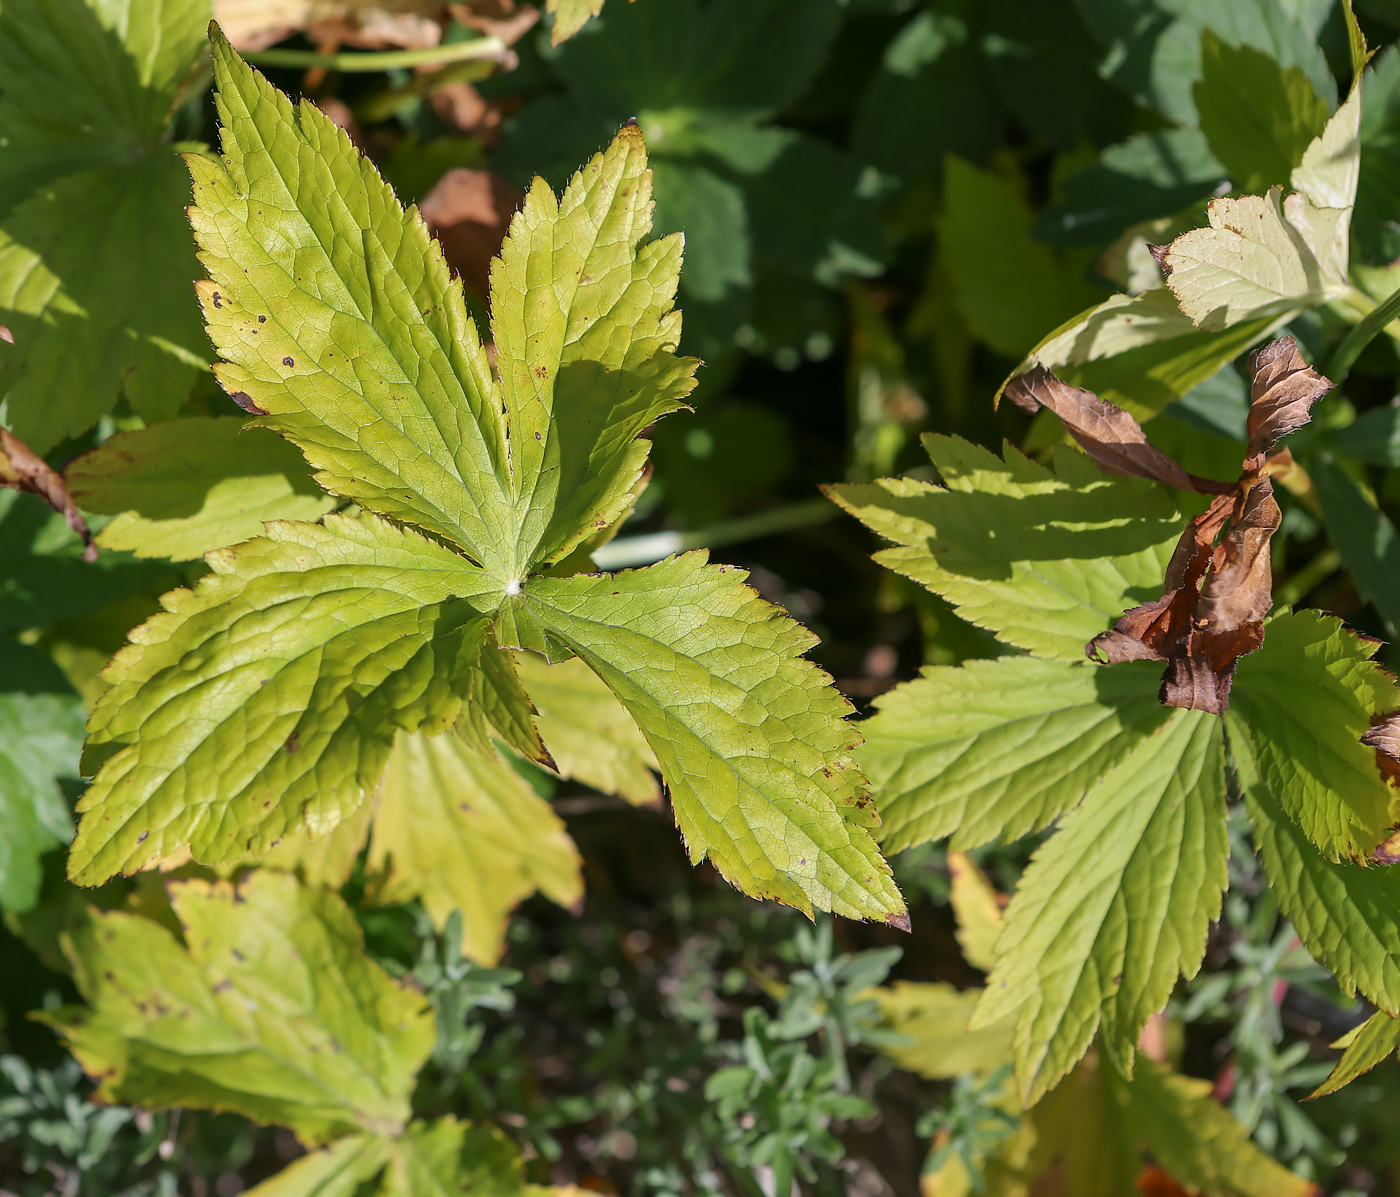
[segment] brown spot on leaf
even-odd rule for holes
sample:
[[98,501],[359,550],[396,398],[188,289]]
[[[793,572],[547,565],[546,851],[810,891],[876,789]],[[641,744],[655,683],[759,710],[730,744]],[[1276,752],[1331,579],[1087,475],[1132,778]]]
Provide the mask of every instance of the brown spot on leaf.
[[295,360],[290,356],[283,357],[283,365],[290,368],[295,366]]
[[299,751],[300,747],[299,737],[297,732],[293,731],[289,736],[284,746],[286,751],[293,754]]
[[233,391],[228,393],[232,400],[248,413],[254,415],[268,415],[267,411],[259,406],[245,391]]
[[213,305],[216,309],[220,309],[222,306],[220,293],[215,290],[212,294],[212,301]]

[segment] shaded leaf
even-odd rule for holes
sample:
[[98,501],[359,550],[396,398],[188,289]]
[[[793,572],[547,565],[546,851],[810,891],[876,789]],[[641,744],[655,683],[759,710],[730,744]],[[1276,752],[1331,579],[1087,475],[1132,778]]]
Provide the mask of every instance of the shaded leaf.
[[815,642],[810,633],[758,597],[731,567],[709,565],[700,551],[617,575],[533,579],[517,601],[524,613],[580,657],[606,682],[639,725],[656,756],[693,861],[710,858],[723,876],[745,892],[810,911],[814,908],[906,925],[905,906],[867,829],[879,825],[861,776],[848,755],[860,736],[845,719],[849,706],[816,667],[799,656]]
[[487,1126],[475,1126],[448,1116],[431,1123],[414,1121],[396,1144],[379,1197],[432,1197],[462,1194],[483,1197],[521,1197],[526,1191],[518,1149],[500,1130]]
[[1076,805],[1097,780],[1165,722],[1166,714],[1156,700],[1156,672],[1144,666],[1107,671],[1016,655],[991,661],[970,661],[958,668],[926,667],[920,677],[876,698],[876,713],[860,725],[865,741],[855,755],[879,797],[882,818],[881,845],[887,853],[951,835],[954,850],[996,841],[1008,842],[1042,829]]
[[97,912],[73,933],[68,951],[87,1007],[67,1007],[42,1017],[62,1033],[86,1070],[100,1079],[101,1099],[159,1109],[175,1106],[234,1111],[260,1122],[289,1126],[309,1146],[349,1132],[394,1135],[407,1123],[413,1082],[433,1043],[432,1012],[423,996],[395,982],[365,954],[361,929],[338,895],[302,887],[288,874],[255,871],[242,885],[189,881],[171,884],[171,901],[184,929],[185,945],[159,923],[122,912]]
[[1309,461],[1309,471],[1328,536],[1340,554],[1361,597],[1372,603],[1390,628],[1400,627],[1400,591],[1395,582],[1400,570],[1400,538],[1393,523],[1355,476],[1328,455],[1320,455]]
[[1068,448],[1056,448],[1052,470],[1034,463],[1008,444],[1002,460],[986,450],[953,437],[926,434],[924,442],[944,486],[904,478],[828,487],[829,497],[874,530],[899,545],[876,554],[876,561],[917,581],[954,604],[963,618],[991,631],[1008,644],[1048,657],[1078,661],[1085,642],[1121,612],[1120,604],[1153,593],[1179,534],[1179,521],[1163,494],[1133,481],[1105,477],[1086,456]]
[[1303,71],[1296,66],[1282,67],[1268,54],[1251,46],[1231,47],[1207,28],[1202,36],[1202,74],[1193,91],[1201,128],[1213,153],[1229,173],[1236,190],[1256,193],[1287,182],[1311,141],[1320,134],[1329,116],[1327,107]]
[[1095,785],[1033,857],[1006,912],[997,961],[972,1024],[974,1030],[1016,1013],[1016,1071],[1022,1099],[1029,1104],[1056,1084],[1084,1054],[1102,1024],[1102,1046],[1120,1070],[1131,1076],[1138,1038],[1149,1017],[1165,1005],[1179,973],[1190,977],[1200,965],[1209,923],[1217,917],[1227,878],[1228,842],[1225,827],[1223,750],[1218,723],[1205,713],[1180,712]]
[[188,844],[198,862],[217,863],[259,854],[301,826],[320,836],[357,808],[379,780],[397,728],[449,728],[467,694],[486,628],[486,616],[469,600],[490,590],[481,573],[454,553],[372,517],[329,516],[324,527],[279,522],[267,536],[208,556],[214,575],[162,599],[166,609],[140,628],[103,674],[110,685],[92,714],[85,765],[102,767],[78,807],[84,816],[68,862],[71,878],[92,885],[120,871],[132,873]]
[[439,931],[455,909],[462,913],[462,953],[468,958],[491,966],[504,950],[507,919],[516,905],[538,889],[566,909],[582,903],[581,859],[561,820],[509,764],[477,754],[451,734],[430,738],[419,733],[398,739],[381,784],[370,847],[368,869],[385,875],[374,896],[382,904],[397,904],[419,897]]
[[103,528],[98,541],[105,547],[132,551],[137,556],[188,560],[261,534],[266,520],[314,520],[334,507],[334,501],[315,485],[300,453],[278,437],[249,429],[240,417],[180,419],[113,436],[100,447],[71,462],[64,475],[77,500],[87,511],[117,516]]
[[40,858],[72,837],[70,802],[59,786],[59,778],[77,779],[84,712],[75,696],[53,693],[0,693],[0,907],[19,914],[33,908],[38,900],[42,875]]

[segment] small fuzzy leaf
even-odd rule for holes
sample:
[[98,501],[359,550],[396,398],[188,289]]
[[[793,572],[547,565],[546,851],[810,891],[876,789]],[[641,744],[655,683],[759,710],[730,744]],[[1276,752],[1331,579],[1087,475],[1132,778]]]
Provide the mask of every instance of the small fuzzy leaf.
[[972,660],[961,667],[927,667],[919,677],[876,699],[876,715],[859,725],[866,740],[855,755],[879,796],[882,819],[881,844],[888,853],[951,835],[955,850],[995,841],[1007,842],[1039,830],[1076,805],[1097,780],[1165,722],[1168,715],[1157,702],[1157,671],[1144,664],[1108,670],[1021,656],[985,661]]
[[953,603],[964,618],[995,633],[1004,642],[1046,657],[1082,661],[1085,642],[1111,624],[1125,608],[1156,592],[1180,532],[1179,519],[1160,490],[1102,474],[1084,455],[1066,448],[1055,452],[1053,473],[1006,445],[1003,461],[986,450],[954,437],[928,435],[923,440],[944,486],[907,479],[884,479],[873,483],[835,485],[827,490],[833,500],[881,535],[900,545],[876,554],[877,561],[916,580]]
[[1247,1129],[1212,1096],[1210,1082],[1174,1073],[1151,1059],[1141,1059],[1130,1081],[1108,1074],[1124,1105],[1127,1121],[1157,1161],[1173,1178],[1211,1197],[1309,1197],[1319,1192],[1312,1183],[1280,1166],[1251,1141]]
[[972,1024],[975,1030],[1017,1013],[1016,1064],[1022,1099],[1030,1104],[1060,1080],[1084,1054],[1102,1022],[1102,1045],[1120,1070],[1131,1075],[1138,1038],[1149,1017],[1165,1005],[1179,973],[1190,977],[1200,965],[1209,923],[1218,916],[1227,877],[1228,842],[1225,827],[1223,749],[1218,721],[1200,712],[1180,712],[1106,776],[1062,822],[1059,831],[1035,853],[1006,912],[1006,928],[998,942],[998,961]]
[[615,575],[533,579],[517,603],[543,630],[577,654],[606,682],[635,720],[655,753],[692,860],[711,859],[724,877],[746,893],[795,906],[907,925],[904,903],[867,829],[873,822],[861,776],[847,755],[860,738],[845,716],[850,707],[816,667],[800,658],[815,638],[741,583],[745,575],[727,567],[706,565],[707,555],[701,551]]
[[118,516],[102,529],[98,542],[106,548],[132,551],[136,556],[188,560],[261,534],[265,522],[273,520],[314,520],[334,507],[334,501],[311,480],[310,473],[297,449],[271,434],[248,428],[239,417],[184,418],[116,435],[70,464],[64,474],[73,493],[85,510]]
[[1378,645],[1347,630],[1339,620],[1309,610],[1277,617],[1268,623],[1262,648],[1241,660],[1234,680],[1234,729],[1248,740],[1250,751],[1274,799],[1328,860],[1365,859],[1400,825],[1400,791],[1389,785],[1376,764],[1374,751],[1361,741],[1371,726],[1371,716],[1400,709],[1400,691],[1373,657]]
[[888,1028],[914,1042],[889,1044],[882,1049],[901,1067],[931,1079],[951,1078],[969,1072],[988,1074],[1011,1062],[1014,1021],[1008,1018],[976,1031],[968,1031],[969,1021],[982,993],[979,988],[960,991],[945,983],[917,983],[898,980],[893,987],[869,991],[878,1001],[882,1017]]
[[578,852],[558,816],[507,763],[478,754],[452,734],[432,738],[419,734],[399,737],[381,784],[370,847],[368,869],[386,875],[374,896],[384,904],[397,904],[419,897],[439,931],[455,909],[462,913],[462,952],[468,958],[490,966],[496,963],[504,949],[506,924],[513,907],[538,889],[566,909],[582,902],[583,886]]
[[655,756],[634,720],[598,676],[581,661],[571,660],[551,665],[535,654],[521,653],[517,659],[520,675],[537,710],[536,721],[559,775],[574,778],[602,792],[619,795],[634,805],[658,805],[662,795],[653,770],[659,769]]
[[1309,1097],[1316,1098],[1334,1093],[1393,1055],[1400,1047],[1400,1020],[1382,1011],[1374,1014],[1360,1027],[1348,1036],[1343,1056],[1323,1083]]
[[68,948],[78,987],[89,1006],[64,1008],[42,1017],[63,1034],[85,1069],[99,1079],[101,1099],[157,1109],[183,1107],[234,1111],[260,1122],[288,1126],[309,1146],[352,1131],[394,1136],[408,1120],[410,1092],[435,1037],[432,1011],[422,995],[395,982],[364,953],[362,933],[350,909],[332,892],[302,888],[290,874],[256,871],[241,885],[192,881],[171,884],[172,903],[184,929],[185,945],[158,922],[122,912],[97,912],[73,934]]
[[1348,862],[1335,863],[1326,859],[1286,814],[1257,765],[1250,748],[1252,739],[1234,710],[1227,719],[1233,760],[1247,799],[1257,847],[1271,889],[1306,949],[1333,973],[1346,993],[1358,991],[1387,1013],[1400,1016],[1400,873],[1394,866],[1364,867]]
[[304,1155],[272,1177],[244,1192],[247,1197],[357,1197],[365,1183],[374,1179],[382,1170],[392,1151],[391,1140],[384,1137],[359,1134],[340,1137],[327,1146]]
[[209,555],[213,576],[164,597],[165,611],[141,626],[103,674],[110,685],[92,714],[85,763],[102,767],[78,807],[84,814],[69,860],[70,876],[80,884],[97,884],[118,872],[135,872],[189,844],[197,862],[219,863],[259,854],[302,826],[322,835],[358,808],[383,771],[396,728],[442,730],[451,725],[469,691],[488,617],[471,600],[490,590],[481,572],[449,550],[371,517],[330,516],[324,526],[280,522],[269,527],[269,536]]

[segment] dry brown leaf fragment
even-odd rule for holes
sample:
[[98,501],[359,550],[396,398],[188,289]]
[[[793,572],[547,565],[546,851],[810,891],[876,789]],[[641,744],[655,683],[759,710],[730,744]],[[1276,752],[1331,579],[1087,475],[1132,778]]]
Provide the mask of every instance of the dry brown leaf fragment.
[[[1131,660],[1160,660],[1166,663],[1160,697],[1164,705],[1223,714],[1228,706],[1231,681],[1238,659],[1260,647],[1264,639],[1263,621],[1272,605],[1271,541],[1282,520],[1266,465],[1287,471],[1286,450],[1270,458],[1275,442],[1309,421],[1312,405],[1333,385],[1305,364],[1292,337],[1284,337],[1251,354],[1253,400],[1249,420],[1249,445],[1238,481],[1229,487],[1219,486],[1208,510],[1190,521],[1167,567],[1162,598],[1127,611],[1110,629],[1085,645],[1089,658],[1107,664]],[[1089,410],[1091,405],[1075,398],[1077,409]]]
[[71,528],[80,535],[85,545],[83,559],[90,562],[97,559],[97,550],[86,522],[69,494],[63,477],[22,441],[7,430],[0,428],[0,486],[36,495],[54,510],[63,514]]
[[7,326],[0,324],[0,339],[12,345],[14,344],[14,339],[13,334]]
[[1226,488],[1223,484],[1191,475],[1173,459],[1149,443],[1135,417],[1086,390],[1066,384],[1041,366],[1013,379],[1004,392],[1006,398],[1031,414],[1043,407],[1057,415],[1077,442],[1101,467],[1115,473],[1158,481],[1179,489],[1218,494]]
[[498,255],[512,216],[523,201],[524,192],[493,172],[464,168],[454,168],[445,173],[420,203],[420,214],[443,247],[444,256],[469,289],[484,299],[487,294],[491,260]]
[[1333,387],[1333,383],[1313,370],[1302,357],[1292,337],[1283,337],[1251,353],[1251,405],[1248,418],[1248,445],[1244,473],[1256,472],[1263,467],[1265,457],[1278,441],[1309,421],[1312,405]]

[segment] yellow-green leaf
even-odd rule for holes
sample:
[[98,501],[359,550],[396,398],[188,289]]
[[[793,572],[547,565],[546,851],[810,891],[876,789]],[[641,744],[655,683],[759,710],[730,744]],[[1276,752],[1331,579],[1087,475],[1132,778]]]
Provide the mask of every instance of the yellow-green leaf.
[[439,930],[454,909],[462,912],[463,955],[482,963],[495,964],[503,950],[507,920],[513,907],[538,889],[561,906],[576,907],[584,896],[579,855],[560,818],[507,763],[478,754],[452,734],[431,738],[421,734],[399,737],[381,785],[370,848],[369,868],[387,874],[374,896],[383,903],[397,903],[419,897]]
[[619,795],[635,805],[659,805],[661,793],[653,770],[659,769],[656,758],[636,723],[598,676],[581,661],[574,659],[551,665],[533,653],[521,653],[517,660],[520,674],[537,710],[536,723],[561,776],[578,780],[602,792]]
[[1316,1098],[1334,1093],[1393,1055],[1400,1047],[1400,1019],[1379,1010],[1358,1028],[1333,1046],[1345,1046],[1344,1054],[1327,1078],[1310,1096]]
[[108,548],[131,551],[137,556],[188,560],[261,534],[268,520],[314,520],[333,508],[335,503],[313,480],[299,451],[272,434],[248,428],[239,417],[183,418],[115,436],[76,460],[64,471],[70,494],[84,511],[117,516],[99,533],[98,543]]
[[151,919],[120,912],[96,912],[73,933],[67,948],[87,1007],[68,1007],[43,1016],[63,1034],[84,1068],[98,1079],[101,1098],[156,1109],[183,1107],[236,1111],[256,1121],[289,1126],[310,1146],[344,1134],[396,1135],[409,1119],[409,1093],[434,1040],[433,1014],[422,995],[394,981],[364,953],[362,932],[349,908],[329,891],[303,888],[287,873],[257,872],[241,885],[189,881],[171,884],[172,903],[184,929],[185,944]]
[[989,1073],[1011,1062],[1015,1019],[1007,1018],[977,1030],[969,1030],[968,1024],[982,993],[980,989],[960,991],[945,983],[919,983],[899,981],[892,987],[870,991],[879,1001],[882,1017],[890,1029],[914,1041],[908,1044],[892,1044],[881,1049],[902,1067],[932,1079],[951,1078],[967,1072]]

